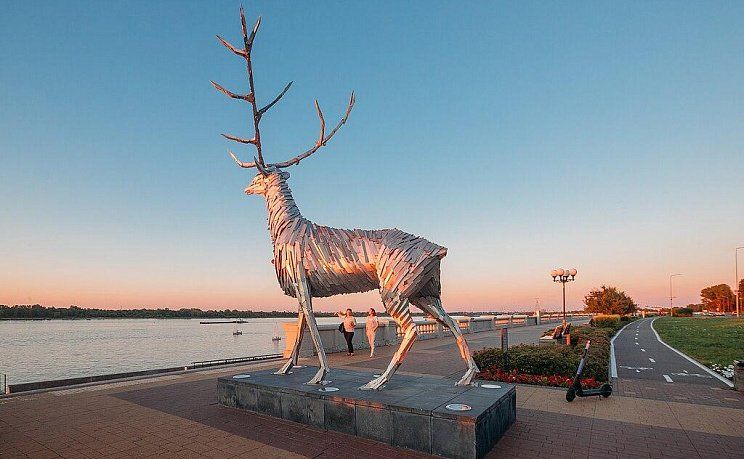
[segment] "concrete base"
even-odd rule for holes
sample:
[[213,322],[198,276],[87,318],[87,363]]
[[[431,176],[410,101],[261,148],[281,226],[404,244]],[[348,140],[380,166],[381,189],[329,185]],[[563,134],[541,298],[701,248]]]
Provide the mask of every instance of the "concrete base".
[[[293,370],[291,375],[275,375],[270,371],[251,372],[248,378],[223,377],[218,380],[218,399],[220,404],[330,430],[338,431],[402,447],[451,458],[479,458],[485,456],[516,419],[516,391],[513,385],[498,383],[501,388],[455,387],[453,381],[434,378],[397,375],[380,391],[362,391],[357,388],[372,379],[370,373],[333,369],[327,376],[332,382],[325,386],[339,388],[334,392],[321,392],[318,387],[304,384],[317,372],[317,367],[305,367]],[[468,404],[472,409],[468,411],[451,411],[444,406],[454,403]]]

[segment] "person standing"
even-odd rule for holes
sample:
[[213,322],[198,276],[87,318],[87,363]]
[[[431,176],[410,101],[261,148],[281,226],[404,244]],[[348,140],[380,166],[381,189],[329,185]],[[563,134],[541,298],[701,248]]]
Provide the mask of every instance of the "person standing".
[[352,342],[356,325],[356,322],[353,316],[352,310],[349,307],[344,314],[344,312],[337,312],[338,316],[343,319],[343,330],[344,337],[346,341],[348,350],[347,356],[353,356],[354,354],[353,342]]
[[375,339],[376,331],[379,326],[379,321],[376,316],[376,312],[374,308],[370,308],[368,312],[368,316],[366,320],[366,335],[371,349],[370,353],[370,357],[374,357],[375,345]]

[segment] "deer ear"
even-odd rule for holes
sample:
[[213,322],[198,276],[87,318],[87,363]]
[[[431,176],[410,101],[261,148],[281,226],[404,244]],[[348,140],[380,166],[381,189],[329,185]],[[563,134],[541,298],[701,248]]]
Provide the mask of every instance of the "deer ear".
[[262,175],[267,176],[268,174],[267,170],[264,167],[256,158],[254,155],[254,161],[256,165],[257,168]]

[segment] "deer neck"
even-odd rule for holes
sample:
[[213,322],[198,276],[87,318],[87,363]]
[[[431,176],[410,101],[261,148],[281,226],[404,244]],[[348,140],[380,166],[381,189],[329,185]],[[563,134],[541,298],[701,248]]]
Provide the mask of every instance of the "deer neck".
[[297,220],[302,220],[303,218],[294,200],[290,189],[285,179],[278,174],[272,174],[269,185],[265,194],[268,216],[269,230],[272,238],[272,242],[276,242],[284,232],[292,231]]

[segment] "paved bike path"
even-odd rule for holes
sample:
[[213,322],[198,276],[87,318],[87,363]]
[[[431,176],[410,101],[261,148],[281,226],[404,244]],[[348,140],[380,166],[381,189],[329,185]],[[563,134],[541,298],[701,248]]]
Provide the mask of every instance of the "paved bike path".
[[626,326],[617,336],[614,341],[617,375],[620,379],[642,379],[662,381],[672,384],[677,383],[696,384],[719,388],[729,388],[725,384],[692,362],[688,360],[660,342],[651,326],[653,318],[648,318],[635,321]]

